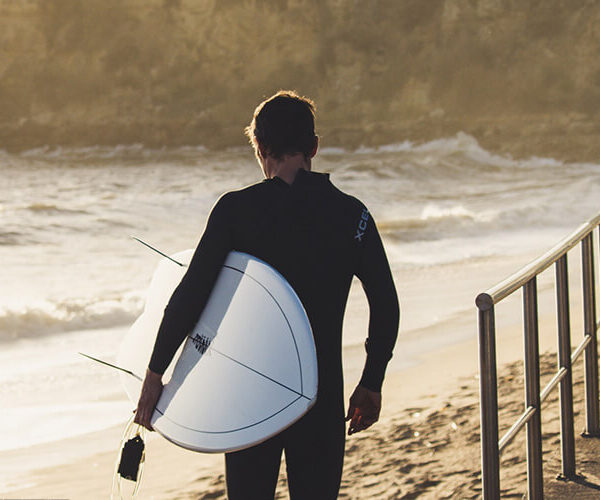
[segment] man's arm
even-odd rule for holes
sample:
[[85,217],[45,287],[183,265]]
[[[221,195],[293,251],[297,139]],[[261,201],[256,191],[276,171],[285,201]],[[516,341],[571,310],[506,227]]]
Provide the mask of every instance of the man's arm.
[[157,336],[137,407],[135,421],[152,431],[150,421],[151,417],[162,390],[161,378],[178,348],[197,322],[206,304],[226,256],[232,248],[231,227],[229,223],[226,199],[227,194],[216,203],[212,210],[202,237],[197,247],[184,277],[172,295],[166,308]]
[[349,433],[357,432],[368,427],[378,420],[381,406],[381,389],[387,365],[392,356],[392,352],[396,341],[399,322],[399,303],[389,264],[378,232],[373,219],[369,216],[368,224],[361,242],[363,246],[356,274],[363,286],[368,300],[370,310],[368,337],[365,344],[367,355],[365,366],[358,386],[351,397],[346,420],[351,420]]

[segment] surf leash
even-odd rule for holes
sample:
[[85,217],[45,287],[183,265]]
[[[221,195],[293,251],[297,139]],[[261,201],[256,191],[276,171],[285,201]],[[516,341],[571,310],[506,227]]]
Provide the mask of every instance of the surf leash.
[[130,237],[135,240],[169,260],[182,267],[186,267],[188,266],[176,260],[164,253],[152,246],[140,239],[134,236]]
[[135,414],[127,422],[119,448],[119,452],[115,464],[111,494],[111,500],[117,499],[123,499],[123,479],[134,482],[133,490],[130,494],[132,499],[136,497],[140,488],[144,466],[145,458],[145,445],[144,443],[145,431],[144,427],[134,422]]
[[[144,462],[145,460],[145,445],[144,443],[145,431],[144,427],[134,422],[136,412],[127,422],[119,448],[119,453],[115,466],[112,485],[111,496],[111,500],[117,499],[123,499],[123,491],[122,480],[124,479],[135,482],[134,488],[130,498],[135,498],[140,488]],[[91,360],[124,372],[143,382],[142,378],[131,371],[108,362],[94,357],[79,351],[79,354]]]

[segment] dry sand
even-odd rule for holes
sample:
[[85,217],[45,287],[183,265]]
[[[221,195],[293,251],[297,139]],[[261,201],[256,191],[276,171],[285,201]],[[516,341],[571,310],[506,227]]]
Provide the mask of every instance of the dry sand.
[[[340,498],[477,498],[481,494],[478,388],[476,345],[474,339],[436,352],[436,358],[389,375],[384,388],[384,411],[381,421],[370,430],[351,437],[347,441],[345,465]],[[222,456],[202,457],[178,448],[154,436],[148,443],[148,455],[140,497],[151,499],[225,498]],[[115,453],[101,453],[86,461],[38,471],[27,481],[36,485],[12,492],[5,498],[108,498]],[[503,333],[498,352],[500,417],[501,434],[523,410],[522,363],[516,360],[520,355],[520,330],[514,328],[509,332]],[[556,390],[543,408],[544,450],[546,487],[549,498],[566,498],[560,492],[560,487],[591,489],[583,480],[578,483],[559,484],[553,479],[560,470],[560,444],[557,396]],[[526,490],[526,475],[524,437],[522,432],[503,454],[501,480],[503,498],[521,498]],[[578,441],[578,466],[591,482],[597,482],[600,468],[594,456],[579,451],[581,447]],[[576,430],[583,426],[581,363],[575,369]],[[556,365],[556,356],[547,352],[542,357],[542,384],[550,378]],[[277,498],[287,498],[283,472],[278,489]],[[104,433],[105,438],[118,441],[120,429],[112,429]]]
[[[393,370],[387,375],[383,391],[383,410],[380,422],[368,430],[348,438],[340,498],[367,499],[402,499],[479,498],[481,493],[479,427],[478,362],[475,307],[472,312],[419,333],[439,338],[441,332],[459,329],[472,333],[468,340],[434,350],[411,366]],[[113,442],[115,451],[99,453],[87,459],[37,470],[21,481],[20,488],[7,493],[5,498],[45,498],[100,499],[109,498],[116,451],[122,429],[116,427],[82,438],[77,438],[24,450],[19,453],[45,457],[52,453],[65,453],[79,446],[89,446],[91,450],[98,441]],[[140,499],[158,499],[225,498],[222,455],[201,455],[181,449],[154,434],[147,441],[147,456]],[[501,436],[523,411],[521,298],[519,294],[497,309],[497,350]],[[560,483],[554,479],[560,471],[560,447],[558,393],[556,389],[542,408],[544,467],[547,498],[570,498],[573,492],[591,492],[592,496],[598,493],[600,468],[596,452],[600,446],[596,439],[577,440],[577,470],[584,475],[578,482]],[[554,290],[540,279],[540,349],[542,353],[541,382],[543,387],[556,371],[556,330],[553,310]],[[526,492],[525,433],[521,432],[502,455],[501,484],[503,498],[521,498]],[[576,432],[583,430],[584,422],[582,364],[579,360],[574,369]],[[573,294],[572,337],[574,346],[581,338],[580,302],[575,290]],[[277,491],[277,498],[288,498],[283,471]],[[347,379],[346,394],[353,390],[352,381]]]

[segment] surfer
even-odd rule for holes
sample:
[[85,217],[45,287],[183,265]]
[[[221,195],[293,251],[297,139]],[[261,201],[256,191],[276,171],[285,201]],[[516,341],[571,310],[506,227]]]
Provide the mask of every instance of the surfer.
[[[228,253],[235,250],[250,254],[268,263],[281,273],[296,291],[305,308],[312,327],[317,355],[319,379],[317,402],[301,419],[277,435],[258,445],[225,455],[227,491],[229,499],[274,498],[282,453],[285,449],[289,493],[292,499],[337,499],[341,479],[345,441],[345,420],[350,422],[347,434],[363,431],[378,420],[381,408],[381,385],[397,336],[399,313],[397,296],[387,258],[372,216],[359,200],[342,192],[333,185],[328,174],[312,172],[311,161],[317,152],[318,140],[314,125],[315,108],[312,101],[289,91],[281,91],[257,106],[251,123],[246,130],[265,178],[262,182],[223,195],[214,206],[187,272],[166,307],[142,389],[135,420],[151,430],[150,418],[162,390],[161,377],[178,348],[197,321]],[[353,275],[361,281],[367,297],[370,311],[366,361],[361,378],[349,401],[348,411],[344,413],[342,361],[342,322]]]

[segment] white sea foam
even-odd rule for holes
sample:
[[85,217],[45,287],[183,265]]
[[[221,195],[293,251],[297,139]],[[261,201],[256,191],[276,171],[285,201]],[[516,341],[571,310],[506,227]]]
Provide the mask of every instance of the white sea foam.
[[[195,146],[191,146],[152,148],[147,147],[142,144],[136,143],[127,145],[105,146],[70,147],[52,146],[45,146],[34,148],[21,152],[18,156],[25,159],[48,160],[62,159],[63,160],[97,160],[137,158],[154,158],[164,156],[178,157],[179,156],[192,156],[208,152],[206,147],[201,145]],[[7,152],[3,155],[10,156]]]
[[475,213],[467,209],[461,205],[453,205],[445,208],[435,204],[428,204],[423,208],[420,219],[425,221],[430,220],[435,220],[449,218],[457,218],[461,219],[464,218],[473,220],[484,219],[488,219],[480,214]]
[[128,293],[121,297],[101,300],[83,299],[66,299],[61,302],[42,301],[37,303],[30,303],[20,306],[0,306],[0,340],[12,340],[25,337],[39,337],[55,333],[87,329],[103,328],[131,324],[141,312],[143,308],[143,298],[138,294]]
[[319,148],[319,155],[336,155],[347,154],[348,150],[344,148],[340,147],[323,147]]
[[460,153],[470,153],[481,154],[480,158],[486,158],[495,161],[513,161],[507,156],[495,155],[483,149],[474,137],[463,132],[458,132],[455,136],[447,138],[442,138],[420,143],[407,140],[397,143],[393,143],[376,146],[359,146],[358,148],[352,149],[337,147],[326,147],[319,150],[320,153],[329,154],[346,154],[369,155],[381,153],[398,153],[413,152],[428,153],[432,152],[439,153],[449,153],[453,154]]
[[[260,180],[260,173],[251,150],[205,154],[203,146],[153,149],[137,144],[127,146],[74,148],[39,148],[16,155],[5,153],[0,164],[10,169],[11,193],[0,191],[3,227],[0,233],[0,257],[29,296],[53,301],[43,288],[51,288],[53,296],[88,297],[80,289],[94,283],[117,294],[140,287],[142,275],[148,279],[156,262],[144,250],[133,247],[128,234],[143,235],[168,253],[196,245],[207,214],[219,194]],[[552,159],[534,157],[523,161],[485,151],[472,136],[462,134],[419,144],[407,141],[353,151],[325,147],[314,161],[315,170],[329,171],[334,184],[366,202],[394,255],[409,254],[407,244],[468,240],[472,257],[489,254],[492,238],[483,240],[498,232],[505,240],[523,229],[569,229],[591,216],[597,209],[600,166],[591,164],[568,164]],[[64,325],[86,326],[87,312],[65,321],[62,307],[37,309],[30,303],[32,310],[23,314],[21,318],[39,318],[37,326],[50,325],[57,331]],[[114,323],[128,316],[127,308],[97,315],[100,325]],[[447,252],[428,253],[432,265],[447,258]],[[5,314],[4,321],[12,326],[20,322],[19,315]],[[84,258],[89,267],[78,265],[77,276],[69,270]],[[28,270],[32,263],[40,263],[37,278]]]

